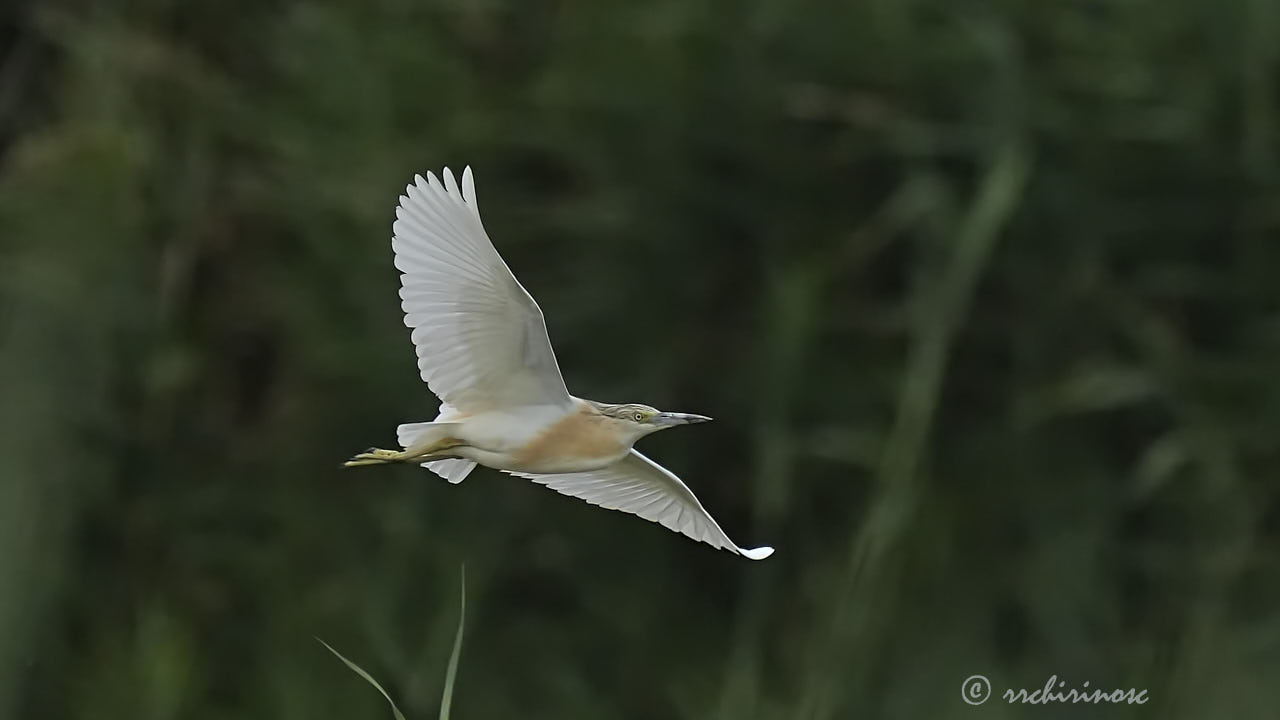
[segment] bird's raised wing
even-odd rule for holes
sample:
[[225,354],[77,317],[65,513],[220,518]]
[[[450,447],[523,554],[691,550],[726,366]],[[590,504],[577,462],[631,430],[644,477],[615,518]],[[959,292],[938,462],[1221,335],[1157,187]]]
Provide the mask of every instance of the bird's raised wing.
[[392,242],[396,266],[402,273],[401,295],[406,325],[411,328],[422,378],[440,399],[465,414],[500,408],[535,405],[570,405],[570,398],[556,362],[540,308],[507,267],[489,239],[481,223],[470,167],[463,171],[461,189],[448,167],[443,170],[443,184],[432,172],[408,185],[397,209]]
[[742,548],[733,542],[704,508],[690,489],[674,474],[633,449],[623,459],[600,470],[561,474],[545,474],[511,473],[544,485],[563,494],[579,498],[603,508],[629,512],[717,548],[722,548],[754,560],[764,559],[773,553],[772,547]]

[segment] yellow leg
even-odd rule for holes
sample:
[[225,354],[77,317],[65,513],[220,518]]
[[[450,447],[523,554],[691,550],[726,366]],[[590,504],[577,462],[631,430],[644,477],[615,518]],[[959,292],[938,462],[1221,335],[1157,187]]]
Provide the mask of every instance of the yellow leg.
[[401,462],[407,460],[409,456],[405,453],[397,451],[375,448],[371,448],[365,452],[356,455],[350,460],[343,464],[346,467],[354,467]]
[[453,456],[447,454],[442,451],[457,447],[463,443],[455,438],[445,438],[428,446],[416,447],[411,447],[403,451],[398,451],[375,448],[371,448],[364,452],[356,455],[350,460],[344,463],[344,467],[355,467],[402,462],[421,462],[433,459],[442,459]]
[[445,437],[433,443],[409,447],[403,453],[406,461],[419,462],[435,459],[442,459],[450,456],[445,451],[458,447],[464,444],[456,438],[450,437]]

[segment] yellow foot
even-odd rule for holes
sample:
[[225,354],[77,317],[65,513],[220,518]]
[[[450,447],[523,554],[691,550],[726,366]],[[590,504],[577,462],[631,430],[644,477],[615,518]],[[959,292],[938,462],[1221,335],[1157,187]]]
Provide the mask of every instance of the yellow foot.
[[352,459],[344,463],[344,467],[355,467],[371,465],[384,464],[405,461],[408,457],[404,452],[375,448],[371,448],[365,452],[355,455]]

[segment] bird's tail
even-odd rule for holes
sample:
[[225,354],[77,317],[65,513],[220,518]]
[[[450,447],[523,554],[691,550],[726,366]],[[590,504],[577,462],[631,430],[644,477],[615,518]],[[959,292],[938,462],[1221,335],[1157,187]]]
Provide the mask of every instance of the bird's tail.
[[[398,426],[397,431],[398,440],[402,447],[407,448],[437,443],[446,438],[457,428],[458,423],[437,421],[430,422],[407,423]],[[445,459],[420,463],[424,466],[452,483],[459,483],[473,470],[476,464],[472,461],[463,459]]]

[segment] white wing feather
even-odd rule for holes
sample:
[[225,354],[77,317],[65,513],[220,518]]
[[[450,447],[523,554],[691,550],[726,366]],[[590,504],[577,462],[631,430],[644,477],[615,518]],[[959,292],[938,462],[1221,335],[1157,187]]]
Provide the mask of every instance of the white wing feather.
[[492,409],[536,405],[570,406],[570,398],[557,365],[540,308],[507,267],[488,237],[480,219],[470,167],[463,172],[461,189],[448,168],[443,171],[443,184],[432,172],[408,185],[397,209],[392,242],[396,266],[402,273],[401,295],[406,325],[411,328],[422,378],[437,397],[467,415]]
[[579,498],[599,507],[632,513],[699,541],[757,560],[765,559],[774,552],[772,547],[742,548],[733,542],[704,508],[690,489],[674,474],[633,450],[623,459],[600,470],[574,473],[541,475],[515,472],[510,473],[544,485],[563,494]]

